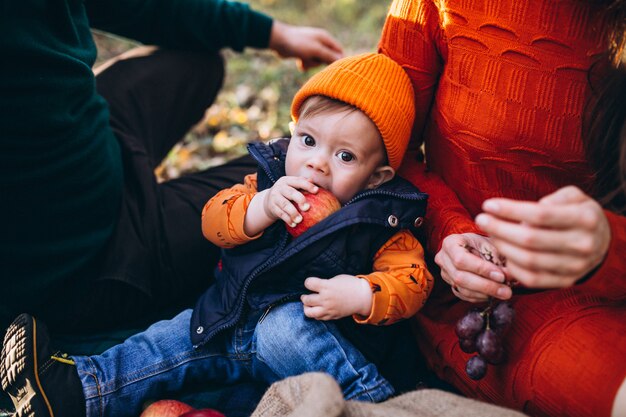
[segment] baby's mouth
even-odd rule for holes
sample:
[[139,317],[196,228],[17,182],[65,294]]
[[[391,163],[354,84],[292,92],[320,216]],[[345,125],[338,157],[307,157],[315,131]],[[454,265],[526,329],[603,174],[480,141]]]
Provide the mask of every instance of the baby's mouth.
[[315,181],[313,178],[305,177],[306,179],[314,185],[320,188],[328,189],[327,188],[327,187],[321,184],[319,181]]

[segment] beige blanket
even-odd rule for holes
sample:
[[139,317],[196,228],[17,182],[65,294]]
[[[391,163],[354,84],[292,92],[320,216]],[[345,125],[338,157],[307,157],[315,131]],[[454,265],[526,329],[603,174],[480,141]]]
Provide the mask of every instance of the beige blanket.
[[323,373],[308,373],[295,377],[291,377],[273,384],[265,394],[251,417],[442,417],[522,417],[526,415],[519,412],[470,399],[437,389],[422,389],[406,393],[378,404],[344,400],[339,386],[333,378]]

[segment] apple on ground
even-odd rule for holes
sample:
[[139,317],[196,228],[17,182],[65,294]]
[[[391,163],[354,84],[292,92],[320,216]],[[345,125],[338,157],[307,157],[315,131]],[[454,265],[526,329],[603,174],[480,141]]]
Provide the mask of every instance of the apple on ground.
[[309,210],[299,212],[301,213],[303,220],[294,227],[287,226],[288,232],[295,238],[299,236],[311,227],[320,221],[341,208],[341,205],[335,196],[329,191],[320,187],[319,186],[318,192],[314,194],[304,191],[303,193],[310,206]]
[[195,409],[189,405],[177,400],[160,400],[151,404],[142,412],[140,417],[179,417],[180,415]]
[[140,417],[226,417],[221,413],[212,409],[196,409],[180,401],[174,400],[159,400],[149,405],[142,413]]

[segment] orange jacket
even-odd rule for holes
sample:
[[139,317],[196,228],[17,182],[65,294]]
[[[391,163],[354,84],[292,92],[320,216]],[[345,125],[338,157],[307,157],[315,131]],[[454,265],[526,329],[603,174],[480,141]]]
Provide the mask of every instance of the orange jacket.
[[[373,305],[369,317],[354,316],[355,321],[364,324],[393,323],[413,316],[424,304],[432,288],[433,279],[425,265],[423,247],[409,231],[402,230],[390,238],[377,252],[373,261],[373,270],[371,274],[357,276],[368,281],[373,292]],[[257,192],[256,173],[246,176],[244,183],[221,191],[208,201],[203,210],[202,217],[202,228],[204,236],[213,243],[224,248],[228,248],[244,244],[262,235],[247,236],[243,230],[245,215],[250,202]],[[221,204],[228,199],[229,204]]]

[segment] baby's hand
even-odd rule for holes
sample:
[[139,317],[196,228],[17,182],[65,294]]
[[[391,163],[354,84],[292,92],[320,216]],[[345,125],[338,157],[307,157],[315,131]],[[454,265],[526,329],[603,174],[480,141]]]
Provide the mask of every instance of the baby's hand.
[[302,221],[302,217],[294,204],[298,205],[300,211],[305,211],[309,209],[309,205],[301,191],[307,191],[314,194],[318,191],[318,187],[304,177],[283,176],[268,190],[263,203],[263,208],[267,217],[274,219],[281,219],[288,225],[294,227]]
[[315,293],[302,295],[301,300],[304,305],[304,312],[305,316],[319,320],[333,320],[338,319],[356,314],[363,316],[369,316],[372,308],[372,292],[369,284],[367,280],[350,275],[341,274],[329,279],[323,279],[312,277],[307,278],[304,283],[305,287]]

